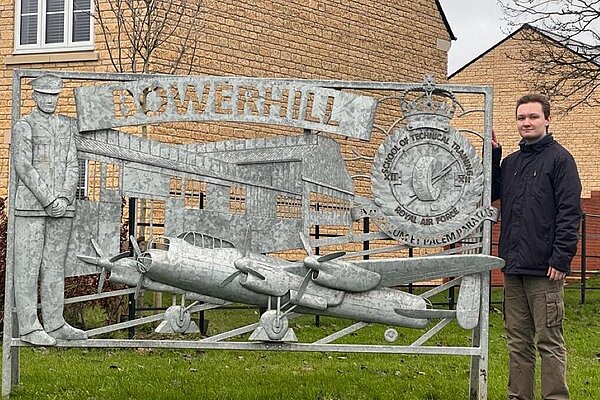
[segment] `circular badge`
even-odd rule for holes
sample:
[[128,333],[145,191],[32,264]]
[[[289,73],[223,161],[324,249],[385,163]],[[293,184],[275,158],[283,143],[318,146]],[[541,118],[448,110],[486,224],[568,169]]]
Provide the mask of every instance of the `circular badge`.
[[470,223],[482,198],[483,188],[483,166],[470,142],[451,127],[444,130],[423,126],[412,130],[401,128],[392,133],[381,145],[375,158],[372,171],[372,189],[379,215],[374,220],[379,228],[396,240],[412,246],[435,247],[456,242],[472,231]]

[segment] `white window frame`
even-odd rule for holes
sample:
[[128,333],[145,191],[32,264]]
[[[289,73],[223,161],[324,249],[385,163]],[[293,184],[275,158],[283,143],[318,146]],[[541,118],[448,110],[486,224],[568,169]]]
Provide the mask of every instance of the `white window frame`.
[[65,41],[60,43],[45,44],[46,20],[46,14],[47,0],[38,0],[37,31],[37,44],[20,45],[21,17],[21,8],[22,0],[16,0],[15,3],[14,34],[15,38],[14,47],[14,54],[49,53],[54,52],[77,51],[94,50],[94,19],[93,15],[94,9],[94,0],[91,0],[91,4],[90,39],[90,41],[72,42],[73,17],[73,7],[74,0],[65,0],[66,7],[64,23]]

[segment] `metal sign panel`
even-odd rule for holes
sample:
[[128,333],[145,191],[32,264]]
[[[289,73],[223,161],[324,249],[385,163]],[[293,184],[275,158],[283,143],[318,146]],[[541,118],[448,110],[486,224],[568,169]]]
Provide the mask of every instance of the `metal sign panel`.
[[[489,190],[491,155],[491,93],[488,89],[437,87],[431,78],[416,86],[402,83],[280,80],[241,78],[133,76],[15,70],[13,93],[13,131],[6,275],[6,310],[4,323],[3,394],[8,396],[18,374],[18,347],[29,345],[130,347],[134,341],[96,339],[98,335],[163,319],[159,332],[192,333],[191,314],[230,302],[251,304],[266,309],[257,323],[198,341],[142,340],[135,347],[208,348],[217,342],[220,348],[326,351],[456,354],[471,355],[471,397],[486,397],[488,305],[489,270],[504,266],[503,261],[490,255],[492,207]],[[350,175],[343,148],[330,137],[308,132],[298,137],[224,141],[212,144],[168,145],[118,131],[113,127],[175,121],[226,121],[277,124],[335,133],[366,140],[374,129],[387,134],[373,158],[355,152],[356,160],[372,162],[371,174]],[[109,296],[152,290],[181,296],[181,303],[172,305],[163,313],[85,331],[70,327],[63,318],[62,305],[107,297],[104,293],[63,299],[64,270],[78,273],[99,272],[99,292],[110,270],[110,281],[134,287]],[[467,138],[448,124],[455,108],[454,90],[485,95],[482,162]],[[330,345],[336,340],[369,323],[429,329],[408,346]],[[296,314],[326,315],[357,320],[356,324],[310,344],[292,344],[298,339],[287,321]],[[76,89],[79,133],[72,120],[55,113],[62,78],[91,81],[104,80],[110,84]],[[474,330],[472,347],[422,346],[454,319],[462,329]],[[347,254],[341,251],[319,256],[314,248],[392,238],[401,243]],[[396,257],[396,251],[410,247],[441,247],[465,238],[472,241],[427,257]],[[456,311],[428,307],[431,297],[459,284],[460,290]],[[21,78],[30,76],[36,106],[28,116],[21,113]],[[458,277],[419,295],[396,289],[396,285]],[[132,235],[130,254],[120,252],[120,225],[127,210],[130,233],[137,233],[144,250]],[[349,228],[344,236],[309,239],[311,227]],[[355,195],[353,179],[371,180],[373,200]],[[38,276],[41,288],[55,286],[52,294],[41,298],[43,326],[36,313]],[[279,252],[302,247],[308,256],[296,263],[283,259]],[[75,168],[85,160],[84,196],[74,201],[78,191]],[[368,232],[368,220],[363,221],[363,234],[357,235],[352,219],[371,218],[378,226],[378,232]],[[361,261],[343,259],[382,253],[392,254],[391,258]],[[249,332],[253,344],[219,341]],[[52,274],[41,273],[43,257],[52,259]],[[388,100],[395,106],[381,109],[377,125],[373,124],[377,107]],[[390,343],[399,337],[393,326],[383,335]],[[378,94],[373,97],[349,93],[358,89]],[[45,174],[51,169],[61,181],[53,182]],[[49,150],[56,137],[58,145],[56,157]],[[76,264],[62,261],[77,256]],[[470,234],[481,225],[481,234]]]
[[370,140],[377,102],[375,98],[291,81],[280,82],[272,79],[229,78],[209,77],[160,77],[130,82],[120,82],[92,87],[82,87],[75,90],[79,130],[88,131],[134,125],[146,125],[164,122],[195,121],[225,121],[282,125],[333,133],[362,140]]

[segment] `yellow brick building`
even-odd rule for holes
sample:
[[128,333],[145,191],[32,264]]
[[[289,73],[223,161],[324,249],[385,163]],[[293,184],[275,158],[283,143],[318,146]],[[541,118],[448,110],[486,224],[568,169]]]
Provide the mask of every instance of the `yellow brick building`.
[[[503,147],[503,155],[509,154],[517,149],[520,138],[516,129],[515,116],[516,101],[520,96],[533,90],[533,83],[536,79],[529,70],[529,66],[522,62],[522,51],[528,49],[525,39],[532,38],[531,34],[539,35],[533,42],[536,46],[557,45],[556,40],[527,25],[525,25],[448,77],[451,84],[485,85],[494,88],[493,117],[493,124],[498,138]],[[550,128],[557,140],[572,153],[578,165],[583,187],[582,198],[590,198],[592,192],[600,190],[600,163],[598,163],[598,146],[600,142],[600,129],[596,123],[597,109],[587,106],[582,106],[565,116],[555,113]],[[552,105],[553,111],[563,108],[559,101],[553,101]],[[571,54],[580,62],[584,59],[576,53]]]
[[[183,59],[181,71],[188,69],[195,75],[227,75],[324,79],[392,81],[421,81],[425,74],[432,74],[438,82],[444,82],[447,72],[447,52],[454,37],[437,0],[401,0],[393,2],[374,0],[346,1],[306,0],[256,0],[245,2],[230,0],[204,0],[196,35],[197,50],[193,59]],[[0,56],[2,71],[0,75],[0,127],[5,139],[0,149],[0,196],[7,196],[8,164],[11,118],[12,68],[26,68],[100,72],[115,72],[98,19],[88,17],[95,4],[90,0],[0,0]],[[150,136],[159,140],[179,143],[212,141],[251,137],[258,134],[245,128],[234,126],[221,127],[208,125],[201,128],[183,129],[168,132],[163,128],[151,130]],[[164,63],[156,62],[153,71],[163,72],[171,56],[164,52]],[[60,112],[73,114],[72,104],[64,100]],[[101,2],[101,15],[109,16],[108,5],[112,1]],[[379,143],[368,143],[365,153],[373,155]],[[280,134],[281,130],[271,129],[260,132],[266,135]],[[32,103],[25,101],[22,113],[29,113]],[[111,20],[103,19],[109,27]]]

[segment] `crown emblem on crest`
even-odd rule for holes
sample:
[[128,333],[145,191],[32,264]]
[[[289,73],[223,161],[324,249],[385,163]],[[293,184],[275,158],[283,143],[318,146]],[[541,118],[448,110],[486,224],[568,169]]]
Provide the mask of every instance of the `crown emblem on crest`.
[[454,115],[457,105],[460,107],[453,93],[447,90],[436,87],[435,81],[433,76],[426,76],[422,85],[407,89],[401,96],[401,106],[405,117],[407,121],[406,128],[410,130],[427,127],[448,131],[451,119]]

